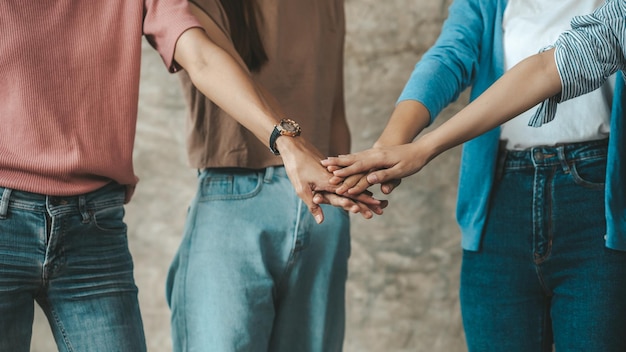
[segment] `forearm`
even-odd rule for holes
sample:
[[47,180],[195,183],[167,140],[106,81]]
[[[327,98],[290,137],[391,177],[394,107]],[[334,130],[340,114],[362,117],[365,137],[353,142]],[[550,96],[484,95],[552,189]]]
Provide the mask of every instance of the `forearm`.
[[406,100],[397,104],[384,130],[381,135],[375,143],[374,147],[392,146],[409,143],[429,124],[430,118],[430,114],[424,105],[414,100]]
[[422,144],[426,142],[431,146],[432,157],[482,134],[500,125],[534,106],[540,102],[559,93],[561,89],[561,83],[554,59],[554,54],[552,50],[528,57],[506,73],[487,90],[475,100],[439,127],[423,137],[425,141],[419,142]]
[[249,74],[235,58],[235,57],[206,37],[205,33],[200,28],[193,28],[182,34],[177,43],[175,54],[175,59],[188,73],[194,85],[207,97],[254,134],[259,140],[266,143],[277,120],[276,114],[263,98],[263,94],[252,80]]

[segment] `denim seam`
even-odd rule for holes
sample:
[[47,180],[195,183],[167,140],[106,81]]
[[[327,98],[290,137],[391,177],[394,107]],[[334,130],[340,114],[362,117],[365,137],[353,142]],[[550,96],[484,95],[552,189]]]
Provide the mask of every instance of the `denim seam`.
[[63,324],[55,310],[50,307],[50,313],[53,317],[56,325],[58,329],[62,336],[62,339],[68,352],[72,352],[75,350],[74,349],[68,336]]
[[[539,265],[550,257],[552,246],[552,231],[551,212],[553,193],[552,182],[554,178],[555,167],[553,167],[551,172],[547,173],[545,177],[539,173],[540,169],[535,172],[534,188],[533,195],[533,232],[534,244],[533,249],[534,255],[534,262]],[[546,249],[541,253],[537,253],[538,245],[541,242]],[[541,185],[538,184],[538,177],[544,178]],[[540,204],[536,204],[538,199],[544,200]],[[538,191],[542,192],[540,196],[535,195]],[[535,218],[536,214],[540,219]]]
[[281,290],[286,278],[289,274],[293,267],[295,262],[299,256],[300,250],[297,250],[299,239],[299,230],[301,223],[302,217],[300,216],[302,209],[303,202],[297,198],[297,213],[296,222],[292,238],[292,245],[289,257],[280,278],[276,285],[276,292],[279,292]]
[[[193,240],[196,234],[196,226],[198,210],[198,204],[201,200],[201,197],[193,200],[191,208],[193,213],[189,215],[189,222],[190,224],[189,233],[190,248],[193,248]],[[182,346],[182,351],[187,351],[188,347],[189,335],[188,322],[187,320],[188,314],[182,314],[182,319],[178,319],[182,322],[182,330],[184,333],[184,338],[181,342]],[[182,280],[183,292],[186,292],[187,288],[188,272],[190,265],[187,264],[188,256],[182,256],[180,260],[185,262],[179,263],[179,267],[183,267]],[[179,297],[180,304],[182,307],[182,312],[187,312],[187,302],[186,295],[183,294],[182,297]],[[202,188],[204,184],[203,179],[199,183],[199,191],[198,196],[200,196],[202,192]]]
[[570,175],[573,179],[576,185],[589,189],[597,190],[600,191],[604,191],[606,183],[607,182],[591,182],[581,177],[578,172],[578,167],[577,169],[576,164],[572,164],[571,171]]

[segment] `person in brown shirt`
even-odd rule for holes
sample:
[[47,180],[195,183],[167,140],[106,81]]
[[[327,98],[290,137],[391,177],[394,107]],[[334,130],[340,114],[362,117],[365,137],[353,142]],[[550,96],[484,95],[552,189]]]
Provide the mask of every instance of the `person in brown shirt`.
[[[172,334],[174,351],[310,351],[329,352],[342,350],[345,319],[345,287],[350,244],[348,210],[361,213],[366,218],[382,211],[383,204],[344,203],[343,209],[321,204],[326,221],[317,225],[291,184],[280,156],[280,146],[269,145],[274,154],[250,132],[198,91],[183,73],[181,79],[185,97],[190,108],[188,155],[191,166],[200,170],[197,194],[191,205],[182,242],[171,266],[167,284],[167,294],[172,313]],[[347,154],[350,147],[350,136],[344,108],[343,75],[343,53],[345,30],[343,0],[222,0],[192,0],[192,9],[207,31],[223,33],[223,47],[236,50],[256,81],[277,99],[284,112],[283,128],[295,130],[300,126],[303,135],[324,155]]]

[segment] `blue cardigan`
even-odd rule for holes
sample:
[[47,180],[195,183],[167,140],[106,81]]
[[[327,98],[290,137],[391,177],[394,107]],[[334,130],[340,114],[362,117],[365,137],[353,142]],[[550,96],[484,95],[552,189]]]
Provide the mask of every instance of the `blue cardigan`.
[[[428,50],[417,64],[398,101],[415,100],[425,105],[433,120],[448,105],[457,99],[461,92],[472,85],[470,100],[475,99],[503,74],[505,69],[502,39],[502,20],[507,0],[455,0],[449,9],[449,15],[443,26],[441,34],[433,47]],[[464,144],[462,154],[456,215],[462,234],[462,247],[467,250],[479,250],[488,212],[490,193],[494,182],[496,162],[499,145],[500,129],[496,128]],[[611,118],[611,136],[609,144],[605,201],[607,226],[606,247],[626,251],[626,165],[620,159],[626,155],[626,144],[624,140],[623,107],[626,100],[623,76],[618,74]]]

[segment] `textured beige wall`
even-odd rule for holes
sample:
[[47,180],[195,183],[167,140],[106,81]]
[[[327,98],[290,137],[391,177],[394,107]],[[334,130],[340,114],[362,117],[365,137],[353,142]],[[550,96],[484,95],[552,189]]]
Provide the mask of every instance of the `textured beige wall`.
[[[345,350],[349,352],[399,352],[404,351],[465,352],[458,300],[460,240],[454,217],[459,150],[455,149],[435,160],[419,174],[408,178],[388,199],[392,202],[383,216],[370,220],[353,217],[352,248],[347,296],[348,304],[347,332]],[[136,171],[141,179],[135,198],[127,208],[130,246],[135,258],[136,274],[149,348],[153,352],[170,352],[169,313],[164,297],[164,283],[169,264],[179,242],[187,206],[195,187],[195,172],[186,166],[183,131],[185,108],[180,96],[177,78],[167,74],[155,51],[145,47],[136,149]],[[413,66],[420,56],[436,39],[450,0],[346,0],[348,28],[345,69],[347,110],[353,135],[353,149],[360,150],[369,147],[380,133]],[[39,314],[36,319],[31,352],[55,351],[46,320]],[[467,100],[463,99],[443,112],[438,124],[453,113]]]

